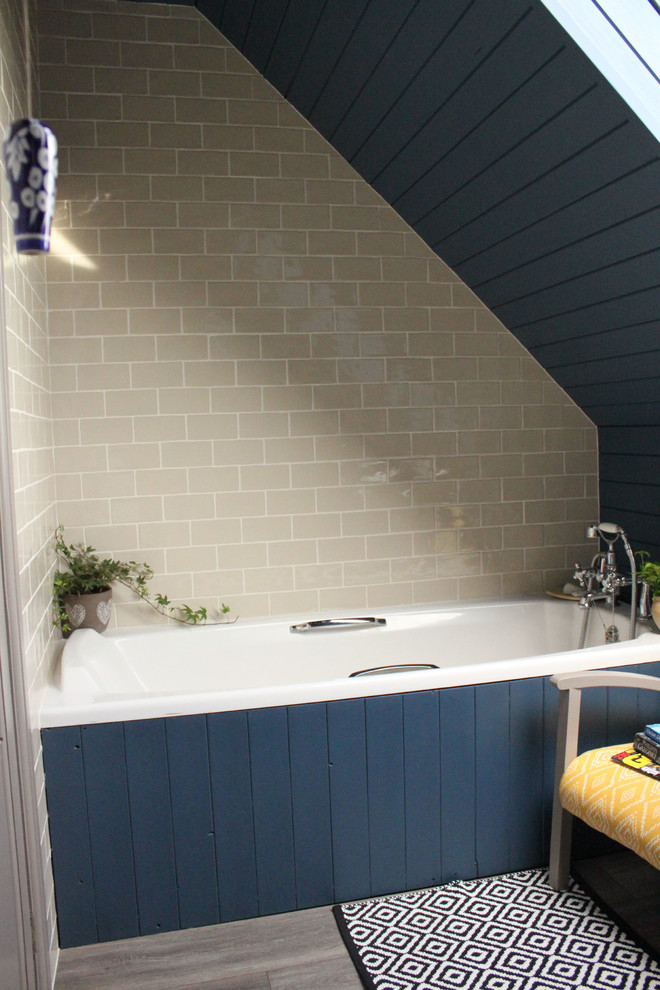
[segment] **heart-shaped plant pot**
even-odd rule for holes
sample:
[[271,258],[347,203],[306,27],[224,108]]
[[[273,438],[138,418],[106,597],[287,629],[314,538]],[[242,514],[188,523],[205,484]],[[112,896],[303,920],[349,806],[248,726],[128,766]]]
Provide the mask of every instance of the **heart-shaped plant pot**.
[[67,638],[70,633],[79,628],[90,628],[100,632],[104,632],[110,620],[112,609],[112,592],[110,588],[98,593],[85,595],[66,595],[62,597],[62,604],[67,615],[70,631],[62,634]]

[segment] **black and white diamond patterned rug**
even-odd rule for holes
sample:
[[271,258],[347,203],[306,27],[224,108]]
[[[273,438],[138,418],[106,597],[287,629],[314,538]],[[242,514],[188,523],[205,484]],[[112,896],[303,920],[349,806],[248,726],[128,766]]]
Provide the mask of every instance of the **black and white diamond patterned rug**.
[[556,892],[548,885],[546,870],[534,870],[468,881],[366,901],[338,905],[333,909],[337,923],[360,977],[368,990],[579,990],[660,990],[660,965],[638,945],[572,880],[568,891]]

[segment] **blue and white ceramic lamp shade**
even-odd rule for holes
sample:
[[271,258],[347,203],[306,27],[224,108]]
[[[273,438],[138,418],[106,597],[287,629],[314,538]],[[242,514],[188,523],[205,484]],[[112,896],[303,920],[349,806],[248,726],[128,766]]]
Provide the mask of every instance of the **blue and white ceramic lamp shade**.
[[18,120],[13,124],[3,145],[6,173],[11,192],[9,208],[13,222],[16,250],[21,253],[34,254],[49,252],[51,229],[55,205],[58,167],[58,148],[55,136],[48,126],[35,118]]

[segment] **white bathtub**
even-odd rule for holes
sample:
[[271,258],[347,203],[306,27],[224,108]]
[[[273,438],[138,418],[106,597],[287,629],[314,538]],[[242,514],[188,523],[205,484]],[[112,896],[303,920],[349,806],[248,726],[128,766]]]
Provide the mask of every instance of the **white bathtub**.
[[[239,621],[230,625],[133,628],[102,634],[89,630],[76,630],[66,643],[57,671],[44,693],[41,710],[41,727],[133,720],[156,717],[259,708],[378,695],[524,678],[574,670],[628,665],[660,659],[660,636],[639,625],[636,641],[603,645],[603,623],[593,612],[587,649],[576,650],[583,613],[576,603],[544,598],[511,600],[410,610],[379,610],[373,613],[384,624],[330,627],[295,633],[290,627],[309,617]],[[628,616],[622,612],[616,619],[623,638],[628,636]],[[414,670],[408,665],[434,664],[432,669]],[[352,676],[375,667],[379,671]],[[607,626],[612,615],[604,613]]]

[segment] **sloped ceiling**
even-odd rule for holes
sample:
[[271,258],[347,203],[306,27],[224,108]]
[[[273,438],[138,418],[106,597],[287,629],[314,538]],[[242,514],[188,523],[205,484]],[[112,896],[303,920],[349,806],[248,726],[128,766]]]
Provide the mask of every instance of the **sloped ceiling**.
[[637,545],[660,550],[660,145],[538,0],[295,0],[197,0],[196,6],[317,129],[469,285],[599,426],[602,515],[624,524]]

